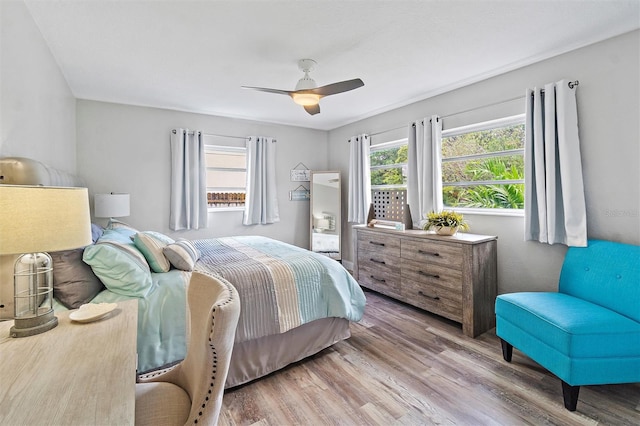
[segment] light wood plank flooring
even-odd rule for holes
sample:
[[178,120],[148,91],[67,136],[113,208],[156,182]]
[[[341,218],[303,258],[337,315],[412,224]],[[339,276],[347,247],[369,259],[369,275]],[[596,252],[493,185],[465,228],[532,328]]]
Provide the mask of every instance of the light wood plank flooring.
[[576,412],[565,411],[559,380],[515,349],[511,365],[503,361],[499,341],[492,330],[474,339],[463,336],[460,325],[372,292],[367,292],[367,308],[362,322],[351,325],[352,337],[292,366],[246,385],[226,391],[219,425],[454,425],[640,425],[640,384],[632,384],[582,387]]

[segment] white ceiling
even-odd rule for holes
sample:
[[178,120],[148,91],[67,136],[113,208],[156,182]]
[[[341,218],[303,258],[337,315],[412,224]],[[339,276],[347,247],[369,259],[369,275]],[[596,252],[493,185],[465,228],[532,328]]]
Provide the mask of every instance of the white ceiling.
[[[76,98],[156,107],[278,123],[327,130],[484,79],[589,44],[640,28],[640,0],[498,0],[348,1],[288,0],[235,1],[25,0]],[[287,96],[241,89],[242,85],[292,90],[302,74],[297,67],[297,60],[310,57],[319,63],[311,75],[319,85],[360,77],[366,85],[356,90],[323,98],[319,115],[310,116]]]

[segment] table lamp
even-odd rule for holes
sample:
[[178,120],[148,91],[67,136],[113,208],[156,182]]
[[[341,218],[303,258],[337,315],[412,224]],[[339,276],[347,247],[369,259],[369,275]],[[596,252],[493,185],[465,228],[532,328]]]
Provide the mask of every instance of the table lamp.
[[112,218],[130,216],[130,195],[126,193],[111,193],[107,194],[94,194],[94,216],[97,218]]
[[53,262],[47,251],[60,251],[86,246],[92,242],[87,188],[44,187],[39,186],[0,185],[0,255],[21,254],[14,263],[14,325],[9,332],[12,337],[24,337],[42,333],[55,327],[58,321],[53,312]]

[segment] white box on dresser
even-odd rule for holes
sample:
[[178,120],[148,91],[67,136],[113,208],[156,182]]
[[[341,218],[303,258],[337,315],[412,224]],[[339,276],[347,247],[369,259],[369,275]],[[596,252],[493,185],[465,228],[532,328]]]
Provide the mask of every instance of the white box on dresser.
[[497,294],[497,237],[464,233],[459,233],[454,236],[440,236],[423,230],[410,230],[400,231],[362,225],[354,227],[355,255],[354,276],[362,286],[458,322],[462,324],[463,333],[468,336],[475,337],[495,327],[494,305]]

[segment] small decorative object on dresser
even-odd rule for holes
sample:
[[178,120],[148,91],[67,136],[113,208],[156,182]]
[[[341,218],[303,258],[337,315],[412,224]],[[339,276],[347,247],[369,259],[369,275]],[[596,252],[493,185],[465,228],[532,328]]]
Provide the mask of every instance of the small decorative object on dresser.
[[447,238],[422,230],[397,231],[389,229],[354,226],[356,252],[354,274],[360,285],[455,321],[461,323],[463,333],[468,336],[475,337],[495,327],[494,305],[497,294],[497,237],[462,233]]
[[436,233],[440,235],[452,236],[456,234],[458,230],[467,231],[469,226],[462,214],[457,213],[454,211],[443,211],[438,213],[431,211],[426,215],[426,219],[423,224],[423,229],[427,231],[435,228]]

